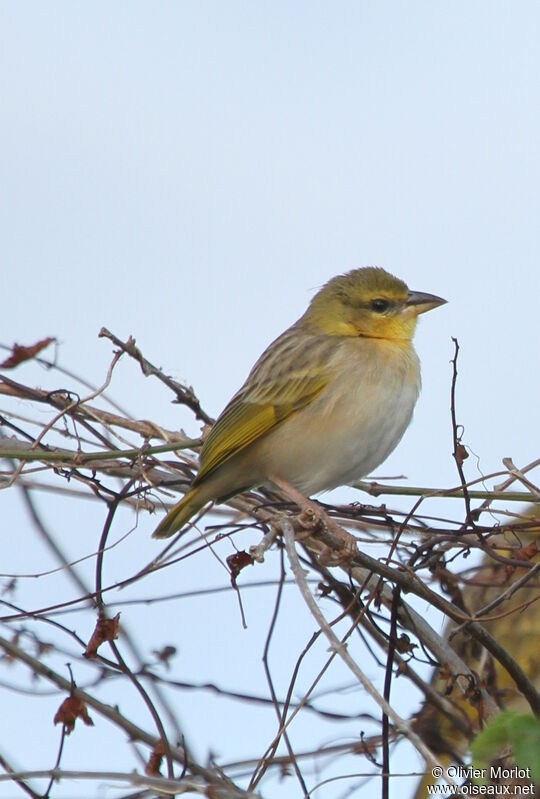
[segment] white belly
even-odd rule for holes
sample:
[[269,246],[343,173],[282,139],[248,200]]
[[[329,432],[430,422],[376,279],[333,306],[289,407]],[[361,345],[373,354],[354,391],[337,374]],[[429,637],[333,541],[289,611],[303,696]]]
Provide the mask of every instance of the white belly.
[[[398,444],[410,422],[420,388],[418,358],[412,349],[404,360],[402,351],[386,353],[382,369],[367,371],[364,364],[352,359],[351,367],[333,388],[331,403],[325,391],[311,404],[268,435],[263,446],[267,474],[278,474],[307,496],[359,480],[379,466]],[[279,451],[279,462],[275,457]]]

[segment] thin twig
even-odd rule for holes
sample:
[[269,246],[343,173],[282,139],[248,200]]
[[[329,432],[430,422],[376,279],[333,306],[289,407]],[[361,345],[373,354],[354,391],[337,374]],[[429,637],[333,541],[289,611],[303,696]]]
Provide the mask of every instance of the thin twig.
[[[400,486],[391,486],[376,482],[359,481],[352,486],[376,497],[383,495],[405,496],[431,498],[441,498],[439,497],[464,499],[464,491],[462,487],[445,489],[404,485]],[[540,498],[527,492],[487,490],[471,490],[467,488],[469,499],[495,500],[524,503],[529,502],[540,502]],[[507,474],[504,472],[500,472],[495,475],[489,475],[473,481],[469,481],[468,486],[485,480],[498,475]]]
[[474,528],[474,522],[471,510],[471,500],[463,468],[463,462],[468,456],[466,449],[461,441],[462,435],[460,434],[456,416],[456,391],[458,371],[457,370],[457,363],[459,351],[459,344],[457,338],[451,337],[454,344],[454,357],[451,361],[453,369],[451,388],[451,402],[450,407],[452,427],[453,445],[453,455],[460,479],[466,513],[466,526]]
[[[319,609],[311,593],[295,549],[294,531],[291,522],[285,518],[280,521],[289,560],[297,585],[309,609],[316,620],[318,625],[328,639],[332,650],[338,654],[366,691],[383,711],[391,718],[395,727],[404,734],[432,767],[442,767],[436,757],[417,734],[413,731],[408,722],[400,716],[386,701],[352,658],[348,652],[346,645],[337,637]],[[458,786],[450,778],[449,783]]]
[[126,343],[122,341],[109,331],[103,327],[99,333],[99,337],[105,337],[109,339],[124,352],[128,354],[138,362],[144,375],[156,377],[176,394],[176,403],[185,405],[193,411],[197,419],[203,421],[207,424],[212,424],[214,420],[203,410],[198,399],[195,395],[192,389],[181,384],[164,374],[162,370],[156,367],[147,359],[142,354],[140,350],[136,345],[135,339],[131,336]]
[[[394,656],[397,637],[397,613],[400,601],[400,591],[397,586],[393,592],[393,598],[391,610],[390,625],[387,653],[387,660],[385,672],[384,689],[383,695],[387,703],[390,704],[390,696],[394,662]],[[381,795],[382,799],[389,799],[390,791],[389,781],[390,765],[389,734],[389,719],[387,714],[383,710],[382,719],[382,749],[383,753],[382,768],[382,788]]]
[[[188,779],[173,780],[160,777],[141,775],[135,772],[95,771],[52,769],[43,769],[41,770],[27,770],[15,771],[5,775],[0,775],[0,783],[11,780],[18,781],[33,779],[46,778],[56,782],[64,780],[82,780],[120,782],[130,785],[142,787],[159,793],[172,796],[192,792],[208,797],[208,785],[200,780]],[[229,784],[224,784],[220,786],[212,786],[211,796],[215,799],[260,799],[260,795],[244,791]]]

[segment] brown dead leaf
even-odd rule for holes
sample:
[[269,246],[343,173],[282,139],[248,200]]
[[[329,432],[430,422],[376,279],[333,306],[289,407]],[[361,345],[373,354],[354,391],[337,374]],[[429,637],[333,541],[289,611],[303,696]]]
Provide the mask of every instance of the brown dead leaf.
[[481,697],[481,689],[485,686],[482,680],[478,680],[476,676],[467,675],[468,683],[467,687],[464,692],[464,697],[472,703],[476,704],[480,701]]
[[[525,561],[530,561],[538,555],[538,545],[536,540],[532,540],[530,544],[525,547],[514,550],[511,554],[511,558],[527,562]],[[513,564],[507,564],[505,567],[505,574],[506,578],[505,582],[509,582],[512,578],[514,574],[520,567]]]
[[5,595],[14,594],[16,589],[17,583],[17,578],[10,578],[1,590],[0,595]]
[[94,726],[94,723],[89,715],[85,704],[81,698],[72,695],[66,698],[60,706],[54,718],[54,724],[63,723],[67,736],[73,731],[75,724],[77,718],[81,718],[86,726]]
[[398,665],[396,671],[396,677],[400,676],[403,674],[408,674],[409,672],[409,667],[406,661],[401,661]]
[[[14,662],[15,658],[10,652],[5,652],[0,656],[0,660],[10,663]],[[17,646],[19,642],[20,635],[21,635],[20,631],[16,631],[13,635],[10,642]]]
[[525,547],[516,550],[513,554],[513,558],[526,561],[533,559],[537,555],[538,551],[538,543],[536,539],[533,539],[530,544]]
[[332,590],[333,590],[331,586],[321,581],[321,582],[318,583],[317,588],[318,592],[321,597],[327,597],[331,594]]
[[157,743],[153,750],[145,769],[145,774],[149,776],[161,776],[160,769],[161,764],[165,751],[165,744],[161,738]]
[[49,345],[51,343],[57,340],[53,337],[48,337],[31,345],[26,346],[15,343],[12,348],[11,354],[0,364],[0,368],[13,368],[24,362],[33,358]]
[[441,680],[445,681],[444,691],[443,692],[445,696],[449,696],[452,692],[456,681],[456,677],[451,671],[448,664],[444,662],[439,668],[438,673]]
[[41,658],[45,654],[50,653],[53,649],[53,645],[50,643],[38,641],[36,643],[37,658]]
[[172,645],[165,645],[160,649],[151,651],[157,657],[159,661],[165,665],[167,669],[170,669],[170,661],[177,653],[177,648]]
[[246,566],[254,564],[254,559],[250,554],[243,550],[242,550],[227,557],[226,561],[231,571],[231,581],[234,587],[236,583],[236,578]]
[[113,619],[109,619],[102,615],[99,616],[96,626],[85,651],[84,656],[91,659],[97,655],[97,651],[100,645],[105,642],[115,640],[118,636],[118,632],[120,613],[118,613]]
[[469,453],[467,451],[465,446],[461,443],[457,443],[455,449],[454,456],[458,465],[462,465],[465,460],[469,457]]
[[414,649],[418,646],[412,643],[408,635],[403,633],[396,639],[395,644],[395,648],[398,652],[402,654],[407,653],[412,653]]

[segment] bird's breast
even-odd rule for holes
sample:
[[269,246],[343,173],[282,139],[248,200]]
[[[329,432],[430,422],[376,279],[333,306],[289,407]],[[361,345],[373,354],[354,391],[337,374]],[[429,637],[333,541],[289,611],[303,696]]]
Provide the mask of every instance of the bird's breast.
[[411,419],[420,388],[420,370],[417,356],[411,344],[352,339],[340,348],[331,364],[331,378],[327,386],[312,403],[295,414],[260,442],[261,452],[268,474],[278,474],[307,495],[313,494],[355,481],[368,474],[382,463],[399,442]]

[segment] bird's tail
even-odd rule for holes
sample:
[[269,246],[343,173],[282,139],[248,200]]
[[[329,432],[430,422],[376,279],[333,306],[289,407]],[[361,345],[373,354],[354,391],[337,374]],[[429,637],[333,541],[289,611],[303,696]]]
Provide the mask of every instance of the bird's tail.
[[153,533],[153,538],[166,538],[171,536],[178,531],[203,507],[207,500],[207,498],[201,496],[200,488],[196,487],[187,492],[185,496],[172,508],[168,512],[159,524]]

